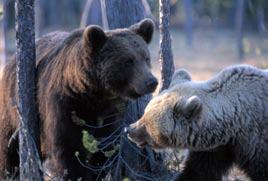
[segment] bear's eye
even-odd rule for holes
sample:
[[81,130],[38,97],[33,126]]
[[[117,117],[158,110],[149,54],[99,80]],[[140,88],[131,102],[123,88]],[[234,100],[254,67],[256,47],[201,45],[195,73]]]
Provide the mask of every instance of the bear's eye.
[[133,59],[129,59],[125,62],[125,66],[132,66],[134,62]]
[[145,59],[146,63],[150,63],[150,59],[148,58]]

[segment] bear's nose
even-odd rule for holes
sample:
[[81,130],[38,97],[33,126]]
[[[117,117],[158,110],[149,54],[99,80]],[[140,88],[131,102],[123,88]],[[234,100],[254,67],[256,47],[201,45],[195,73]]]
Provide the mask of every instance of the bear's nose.
[[129,127],[125,127],[124,130],[125,134],[130,134],[132,132],[133,128],[132,129],[129,125]]
[[158,82],[156,78],[152,78],[146,81],[146,85],[151,93],[152,92],[156,89],[156,88],[158,84]]

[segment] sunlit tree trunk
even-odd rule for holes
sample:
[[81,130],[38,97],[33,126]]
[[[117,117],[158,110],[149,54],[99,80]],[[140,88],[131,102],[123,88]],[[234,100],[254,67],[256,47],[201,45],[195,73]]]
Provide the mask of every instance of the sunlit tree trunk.
[[16,55],[17,86],[18,96],[18,113],[20,121],[19,140],[20,169],[20,180],[42,180],[42,175],[40,169],[41,164],[40,161],[38,149],[39,149],[39,124],[37,112],[36,99],[36,84],[35,76],[36,72],[35,59],[35,44],[34,11],[34,0],[16,0],[16,46],[17,50]]
[[160,24],[160,54],[161,74],[161,86],[160,91],[167,89],[171,81],[172,76],[174,72],[174,67],[173,56],[171,46],[171,41],[169,29],[170,11],[170,0],[159,0],[159,8],[160,14],[159,18]]

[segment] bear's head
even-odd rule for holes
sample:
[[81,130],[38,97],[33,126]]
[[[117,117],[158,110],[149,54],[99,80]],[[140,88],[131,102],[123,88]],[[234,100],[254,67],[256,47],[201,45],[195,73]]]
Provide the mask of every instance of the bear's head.
[[96,67],[97,80],[103,89],[123,98],[131,99],[135,99],[146,94],[153,92],[156,88],[158,83],[156,78],[153,75],[151,71],[150,54],[148,49],[148,45],[152,39],[154,28],[154,24],[151,19],[146,19],[128,28],[122,29],[118,29],[105,32],[99,26],[88,26],[84,31],[83,36],[85,45],[90,48],[89,50],[90,58],[94,67]]
[[184,70],[180,70],[174,74],[170,88],[164,91],[150,101],[145,110],[144,114],[137,122],[130,125],[126,130],[129,139],[137,144],[139,147],[143,147],[147,145],[155,149],[172,148],[189,148],[188,142],[190,141],[192,132],[198,124],[199,120],[201,116],[202,108],[202,102],[198,96],[192,96],[187,84],[190,83],[190,77],[188,73]]

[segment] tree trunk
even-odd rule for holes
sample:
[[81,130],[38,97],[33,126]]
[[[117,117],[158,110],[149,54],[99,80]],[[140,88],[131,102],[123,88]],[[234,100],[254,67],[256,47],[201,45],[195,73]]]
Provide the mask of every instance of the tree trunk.
[[81,22],[81,27],[84,27],[90,24],[93,24],[102,26],[103,22],[102,21],[101,1],[102,0],[88,0],[86,3],[85,9],[84,9]]
[[41,0],[35,0],[35,21],[36,19],[35,23],[36,21],[35,26],[35,36],[38,37],[41,35],[41,29],[44,27],[42,27],[44,22],[43,21],[43,12],[41,6]]
[[17,50],[16,57],[17,82],[18,100],[18,113],[20,121],[19,140],[20,169],[20,180],[42,180],[41,168],[41,164],[39,156],[39,122],[37,113],[36,98],[36,84],[35,76],[36,72],[35,59],[35,49],[34,14],[34,0],[16,0],[16,46]]
[[188,47],[192,47],[192,43],[193,39],[192,35],[193,29],[193,25],[192,8],[192,0],[183,0],[184,6],[185,22],[185,27],[186,39],[186,43]]
[[4,64],[6,59],[5,54],[5,43],[4,28],[3,10],[4,5],[2,4],[4,3],[3,0],[0,0],[0,28],[1,26],[0,33],[0,37],[2,37],[0,41],[0,74],[1,72],[2,67]]
[[263,9],[264,3],[263,5],[262,1],[259,1],[257,5],[257,19],[258,29],[260,33],[264,33],[266,29],[265,22],[265,18],[264,7]]
[[8,0],[3,0],[3,32],[4,38],[3,36],[4,52],[4,62],[5,64],[8,59],[9,55],[8,42],[8,31],[9,27],[8,22],[9,17],[8,16]]
[[155,17],[154,17],[151,11],[150,5],[149,4],[147,0],[142,0],[143,6],[145,11],[146,17],[147,17],[155,21],[156,23],[157,21]]
[[105,0],[107,16],[108,23],[109,25],[109,29],[122,28],[128,27],[135,23],[139,22],[141,20],[146,17],[145,8],[144,10],[143,4],[141,0],[134,0],[136,1],[130,0]]
[[240,60],[244,59],[244,55],[243,38],[243,29],[245,6],[245,1],[247,0],[237,0],[236,5],[236,20],[235,25],[236,29],[237,43],[238,56],[239,60]]
[[160,24],[160,54],[161,74],[161,86],[160,91],[167,89],[171,81],[172,76],[174,72],[174,67],[173,56],[171,46],[171,40],[169,30],[170,10],[170,0],[159,0],[159,8],[160,14],[159,18]]

